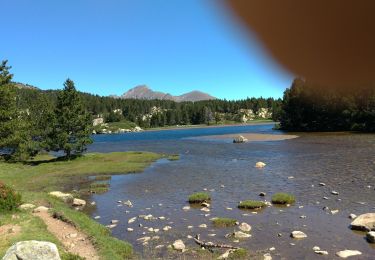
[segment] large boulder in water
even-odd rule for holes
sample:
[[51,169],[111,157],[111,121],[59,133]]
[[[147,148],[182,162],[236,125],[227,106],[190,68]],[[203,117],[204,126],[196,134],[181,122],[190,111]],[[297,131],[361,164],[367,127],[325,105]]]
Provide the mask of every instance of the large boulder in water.
[[30,240],[32,241],[22,241],[15,244],[8,249],[5,255],[2,259],[5,260],[33,259],[34,260],[61,260],[58,250],[55,244],[50,242],[40,241]]
[[352,230],[369,231],[375,231],[375,213],[367,213],[359,216],[352,222],[350,226]]

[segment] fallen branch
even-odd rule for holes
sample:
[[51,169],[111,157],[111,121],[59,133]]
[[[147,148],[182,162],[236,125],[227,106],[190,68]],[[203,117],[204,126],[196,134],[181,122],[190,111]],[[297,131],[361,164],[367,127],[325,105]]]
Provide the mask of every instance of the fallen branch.
[[211,242],[205,242],[200,240],[200,235],[198,234],[194,237],[194,241],[199,245],[202,247],[207,249],[211,251],[212,248],[219,248],[236,249],[234,250],[239,249],[239,247],[235,247],[230,245],[224,244],[215,244]]

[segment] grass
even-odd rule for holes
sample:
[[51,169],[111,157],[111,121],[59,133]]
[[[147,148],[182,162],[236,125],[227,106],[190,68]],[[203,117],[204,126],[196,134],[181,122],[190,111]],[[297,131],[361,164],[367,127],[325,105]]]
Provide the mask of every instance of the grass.
[[[87,154],[70,161],[63,161],[44,154],[27,163],[7,163],[0,160],[0,180],[11,186],[23,196],[23,202],[38,205],[45,205],[54,209],[62,218],[73,223],[76,227],[84,232],[89,236],[98,252],[101,259],[123,259],[132,257],[132,246],[128,243],[112,237],[109,230],[92,219],[87,215],[70,207],[58,199],[48,195],[49,191],[57,190],[68,192],[81,181],[87,184],[88,176],[100,176],[91,179],[95,181],[107,179],[102,176],[141,172],[153,162],[161,158],[167,158],[167,155],[145,152],[117,152],[104,154],[95,153]],[[21,231],[17,234],[0,236],[0,258],[13,243],[24,240],[40,240],[53,242],[57,245],[63,259],[80,259],[75,256],[66,253],[57,239],[49,233],[44,222],[27,211],[18,211],[0,215],[0,225],[10,224],[21,226]],[[107,188],[107,182],[97,182],[92,184],[97,189]],[[18,215],[19,219],[12,219],[12,214]]]
[[275,204],[291,204],[295,202],[295,197],[293,195],[286,193],[277,193],[273,195],[271,201]]
[[240,248],[236,250],[229,254],[229,255],[228,259],[232,260],[243,259],[249,259],[248,256],[249,254],[247,250],[242,248]]
[[213,225],[216,227],[231,227],[236,225],[237,224],[237,220],[236,219],[226,218],[216,218],[212,220]]
[[207,202],[211,200],[211,198],[209,194],[204,192],[198,192],[189,196],[188,201],[190,203],[200,203]]
[[243,209],[259,209],[267,205],[262,201],[247,200],[239,203],[238,208]]
[[96,181],[100,181],[111,180],[111,176],[102,175],[100,176],[95,176],[94,178]]

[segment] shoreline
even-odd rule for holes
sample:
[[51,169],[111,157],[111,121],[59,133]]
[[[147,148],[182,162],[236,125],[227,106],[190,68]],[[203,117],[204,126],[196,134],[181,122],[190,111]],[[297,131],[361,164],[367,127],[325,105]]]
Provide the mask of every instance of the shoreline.
[[247,133],[236,133],[234,134],[215,135],[207,136],[201,136],[197,138],[201,139],[210,140],[210,139],[219,140],[232,140],[236,138],[237,137],[242,136],[248,140],[245,142],[264,141],[279,141],[293,139],[300,137],[298,135],[284,134],[267,134]]

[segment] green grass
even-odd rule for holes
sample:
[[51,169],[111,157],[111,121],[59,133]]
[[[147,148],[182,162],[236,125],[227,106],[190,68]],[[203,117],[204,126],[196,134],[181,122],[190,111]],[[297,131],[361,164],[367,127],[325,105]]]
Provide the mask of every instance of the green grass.
[[180,155],[178,154],[174,154],[170,155],[166,158],[171,161],[175,161],[180,159]]
[[96,181],[100,181],[111,180],[111,176],[101,175],[103,176],[95,176],[94,178]]
[[249,259],[248,256],[249,254],[247,250],[242,248],[240,248],[236,250],[229,254],[229,255],[228,259],[232,260],[243,259]]
[[243,209],[259,209],[267,205],[262,201],[247,200],[239,203],[238,208]]
[[[161,158],[167,158],[167,156],[159,154],[146,152],[117,152],[104,154],[94,153],[88,154],[69,161],[63,161],[44,154],[25,164],[19,163],[7,163],[0,160],[0,178],[5,184],[10,185],[17,191],[21,193],[24,202],[31,203],[38,205],[47,205],[52,208],[67,220],[71,221],[76,227],[84,232],[89,236],[102,259],[122,259],[132,257],[132,246],[128,243],[112,237],[110,231],[105,227],[101,225],[82,212],[74,210],[56,198],[49,196],[47,192],[57,190],[68,192],[80,181],[86,185],[90,176],[102,176],[97,179],[103,180],[105,176],[109,176],[113,174],[124,174],[128,173],[141,172],[153,162]],[[18,235],[0,237],[0,258],[5,252],[14,242],[25,240],[40,240],[54,242],[58,247],[63,259],[78,259],[75,257],[66,253],[57,239],[49,233],[44,223],[39,218],[35,217],[29,212],[24,211],[13,213],[0,214],[0,225],[9,224],[15,224],[21,226],[21,231]],[[104,189],[108,187],[105,182],[93,183],[96,189]],[[20,219],[12,219],[12,214],[20,215]]]
[[216,218],[212,220],[213,225],[216,227],[228,227],[235,226],[237,224],[237,220],[236,219],[226,218]]
[[295,197],[293,195],[286,193],[277,193],[273,195],[271,201],[272,199],[272,203],[277,204],[291,204],[295,202]]
[[209,194],[204,192],[198,192],[189,196],[188,201],[190,203],[200,203],[207,202],[211,200],[211,198]]

